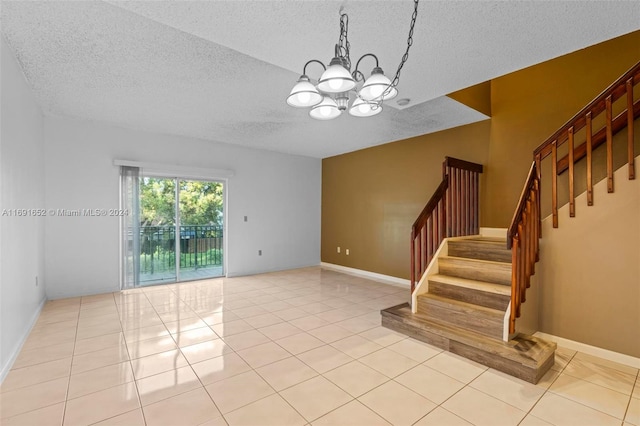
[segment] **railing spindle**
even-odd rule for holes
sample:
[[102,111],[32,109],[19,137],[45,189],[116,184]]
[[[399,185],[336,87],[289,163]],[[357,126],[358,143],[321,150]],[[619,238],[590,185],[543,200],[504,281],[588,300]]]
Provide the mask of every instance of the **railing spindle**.
[[614,192],[613,169],[613,151],[612,144],[613,140],[612,129],[612,97],[610,94],[606,99],[606,131],[607,169],[607,188],[609,193]]
[[460,169],[456,169],[456,197],[457,213],[456,224],[457,222],[456,236],[461,235],[462,233],[462,217],[463,213],[462,210],[462,196],[461,192],[462,184],[462,173]]
[[574,128],[570,127],[568,130],[569,168],[569,203],[570,217],[575,217],[575,205],[574,182]]
[[[433,252],[432,241],[431,235],[427,232],[426,238],[427,244],[427,255],[425,260],[425,264],[424,268],[426,269],[426,267]],[[433,215],[432,217],[431,215],[427,222],[425,227],[425,231],[427,231],[432,228]]]
[[412,226],[411,235],[411,239],[410,256],[411,254],[410,264],[411,272],[410,270],[411,288],[411,292],[413,292],[415,288],[416,276],[416,266],[415,257],[416,247],[415,249],[416,243],[416,239],[415,230]]
[[509,332],[514,334],[515,330],[515,324],[517,309],[517,303],[516,299],[517,291],[517,267],[518,259],[517,254],[519,243],[517,234],[512,237],[511,241],[512,259],[512,269],[511,280],[512,284],[511,301],[511,310],[509,326]]
[[[535,156],[536,178],[536,192],[538,200],[542,199],[541,198],[541,188],[540,184],[541,180],[541,157],[539,154]],[[542,227],[541,210],[541,204],[539,201],[537,207],[538,227],[538,233],[539,239],[542,235],[541,231]]]
[[452,226],[454,221],[454,217],[453,196],[452,197],[453,189],[453,175],[450,169],[448,169],[448,173],[446,177],[449,183],[449,189],[446,193],[445,197],[447,201],[447,237],[453,236],[453,231]]
[[587,168],[587,204],[592,207],[593,203],[593,190],[592,167],[592,113],[588,112],[586,116],[586,148],[587,156],[586,154],[587,162],[586,166]]
[[553,141],[552,146],[552,203],[553,227],[556,228],[558,227],[558,210],[557,187],[557,141]]
[[627,103],[627,123],[628,155],[628,175],[630,180],[635,179],[634,148],[634,126],[633,122],[634,118],[633,85],[633,76],[626,81]]

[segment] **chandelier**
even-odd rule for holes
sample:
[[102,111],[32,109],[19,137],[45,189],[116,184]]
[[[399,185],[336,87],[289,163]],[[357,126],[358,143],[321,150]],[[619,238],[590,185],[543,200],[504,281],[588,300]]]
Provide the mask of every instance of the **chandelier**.
[[[367,117],[376,115],[382,111],[382,102],[396,97],[398,93],[397,88],[401,71],[408,58],[409,50],[413,42],[413,32],[417,16],[419,0],[414,0],[414,9],[411,20],[406,50],[398,67],[393,82],[388,78],[380,67],[377,56],[371,53],[361,56],[356,63],[355,70],[351,72],[350,45],[348,38],[348,15],[340,10],[340,34],[338,44],[335,45],[335,55],[327,67],[320,61],[313,58],[304,65],[303,72],[287,98],[287,104],[294,107],[305,108],[310,108],[309,114],[312,118],[320,120],[329,120],[340,116],[342,112],[348,109],[350,115],[358,117]],[[319,64],[325,70],[315,84],[307,75],[307,66],[313,63]],[[372,57],[375,61],[375,66],[367,79],[359,69],[360,63],[366,57]],[[353,102],[349,105],[351,98]]]

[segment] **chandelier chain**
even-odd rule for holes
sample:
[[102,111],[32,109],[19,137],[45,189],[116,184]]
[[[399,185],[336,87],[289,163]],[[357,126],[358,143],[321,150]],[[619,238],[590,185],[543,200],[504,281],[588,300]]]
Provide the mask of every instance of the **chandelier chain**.
[[340,56],[346,60],[345,68],[349,70],[351,69],[350,50],[350,44],[348,40],[348,15],[345,13],[341,13],[340,18],[340,31],[339,42],[338,47]]
[[407,61],[409,56],[409,51],[413,43],[413,37],[414,29],[418,13],[418,6],[419,0],[414,0],[414,10],[412,15],[408,37],[407,42],[407,46],[406,50],[403,55],[400,63],[398,66],[395,76],[391,83],[385,92],[386,93],[392,89],[390,88],[396,87],[399,81],[401,72],[404,65]]

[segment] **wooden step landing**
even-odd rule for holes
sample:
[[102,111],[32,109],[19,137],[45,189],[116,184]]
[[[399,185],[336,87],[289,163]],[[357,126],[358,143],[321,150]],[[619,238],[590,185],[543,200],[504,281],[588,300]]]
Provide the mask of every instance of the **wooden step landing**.
[[557,345],[532,336],[520,335],[508,342],[490,338],[455,326],[431,321],[420,313],[413,314],[408,303],[381,310],[383,326],[448,351],[534,384],[538,382],[551,367],[554,363],[554,354]]

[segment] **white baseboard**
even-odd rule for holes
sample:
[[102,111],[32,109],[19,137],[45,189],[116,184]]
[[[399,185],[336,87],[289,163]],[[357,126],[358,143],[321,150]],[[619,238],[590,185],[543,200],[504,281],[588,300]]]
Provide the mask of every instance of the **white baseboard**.
[[0,371],[0,384],[2,383],[11,369],[21,350],[32,329],[36,322],[40,314],[43,307],[47,300],[46,296],[40,304],[30,319],[24,332],[19,341],[15,346],[8,360],[2,367]]
[[577,351],[621,364],[640,369],[640,358],[638,358],[601,348],[559,337],[541,332],[536,332],[534,336],[557,343],[561,347]]
[[485,237],[496,238],[506,238],[507,232],[507,228],[487,228],[481,227],[479,231],[481,236]]
[[323,262],[321,262],[321,267],[338,271],[353,275],[369,278],[373,280],[384,282],[386,284],[388,284],[408,288],[410,288],[410,280],[400,278],[377,273],[339,265]]

